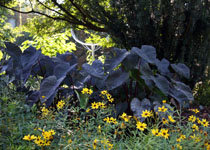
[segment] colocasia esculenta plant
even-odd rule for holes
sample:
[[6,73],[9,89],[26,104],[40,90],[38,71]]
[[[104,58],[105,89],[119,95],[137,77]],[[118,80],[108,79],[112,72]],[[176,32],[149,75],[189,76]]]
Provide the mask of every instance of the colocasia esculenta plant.
[[[77,69],[77,57],[72,53],[59,54],[55,57],[51,58],[42,54],[40,50],[30,47],[23,52],[21,52],[20,48],[11,43],[5,43],[7,48],[4,51],[11,57],[7,60],[1,60],[3,61],[0,72],[5,71],[7,76],[11,79],[11,81],[21,88],[23,88],[30,75],[36,77],[40,76],[43,78],[40,85],[40,89],[35,91],[27,91],[28,95],[27,100],[28,104],[32,105],[40,100],[43,104],[44,102],[48,108],[52,103],[56,96],[65,96],[72,95],[75,91],[87,86],[91,86],[96,91],[108,90],[116,98],[116,116],[126,111],[130,111],[133,112],[135,116],[141,118],[140,114],[146,109],[149,110],[154,109],[155,111],[161,106],[160,102],[164,99],[167,99],[180,106],[186,106],[190,100],[193,100],[191,88],[179,80],[184,78],[189,79],[190,75],[190,69],[184,64],[172,64],[166,59],[159,60],[156,55],[156,49],[153,47],[148,45],[144,45],[140,48],[134,47],[130,50],[114,48],[106,55],[106,59],[104,64],[99,60],[95,60],[91,65],[86,63],[82,65],[82,69]],[[92,93],[92,99],[98,99]],[[69,88],[63,88],[64,83]]]

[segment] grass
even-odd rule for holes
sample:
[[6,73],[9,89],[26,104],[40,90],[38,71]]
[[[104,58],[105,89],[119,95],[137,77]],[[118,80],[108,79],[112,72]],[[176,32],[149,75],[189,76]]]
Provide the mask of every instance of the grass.
[[[144,114],[145,121],[142,123],[135,117],[125,113],[114,118],[113,114],[114,108],[114,104],[109,101],[114,101],[110,95],[109,99],[105,99],[103,103],[93,103],[84,109],[70,104],[68,99],[63,99],[63,101],[59,101],[55,108],[47,108],[43,105],[35,105],[31,108],[25,104],[25,95],[17,92],[9,88],[2,88],[6,91],[1,91],[0,104],[0,149],[11,150],[26,150],[47,149],[86,150],[98,149],[105,150],[151,150],[156,149],[160,150],[171,149],[193,149],[197,150],[202,149],[210,149],[210,128],[207,121],[202,118],[197,118],[197,109],[190,110],[195,114],[188,118],[184,118],[177,109],[165,107],[167,106],[164,102],[158,112],[148,111]],[[83,94],[87,94],[83,90]],[[169,114],[172,118],[168,118]]]

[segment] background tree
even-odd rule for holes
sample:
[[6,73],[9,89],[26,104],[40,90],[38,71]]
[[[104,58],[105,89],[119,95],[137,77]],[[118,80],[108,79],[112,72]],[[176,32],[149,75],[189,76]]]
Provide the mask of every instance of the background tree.
[[[140,0],[96,0],[41,0],[31,0],[26,3],[31,9],[26,12],[22,12],[9,6],[3,1],[0,2],[0,6],[22,13],[35,13],[44,16],[53,20],[53,21],[60,22],[64,28],[73,27],[77,28],[90,29],[99,32],[105,32],[109,34],[112,39],[117,45],[119,47],[129,49],[134,46],[139,47],[146,44],[156,47],[159,59],[164,57],[168,59],[172,62],[181,62],[187,64],[191,70],[191,79],[188,84],[190,84],[192,88],[198,80],[204,80],[207,76],[205,72],[209,64],[210,56],[210,48],[209,44],[210,36],[210,2],[207,0],[193,0],[195,1],[187,0]],[[49,23],[46,28],[52,25]],[[60,31],[55,29],[55,33]]]

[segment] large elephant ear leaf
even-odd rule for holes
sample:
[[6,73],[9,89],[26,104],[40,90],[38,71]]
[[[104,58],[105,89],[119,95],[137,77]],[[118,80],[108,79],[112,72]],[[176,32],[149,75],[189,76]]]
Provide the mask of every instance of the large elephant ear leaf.
[[110,72],[111,71],[115,68],[126,58],[129,53],[127,50],[123,49],[121,50],[116,48],[112,51],[110,52],[112,52],[110,56],[106,56],[107,58],[105,62],[104,67],[106,72]]
[[52,103],[53,102],[58,90],[57,88],[54,93],[45,101],[46,107],[49,107]]
[[35,48],[30,46],[30,47],[25,50],[21,56],[21,63],[23,67],[27,66],[31,66],[34,65],[34,64],[37,60],[41,54],[41,51],[37,51]]
[[70,64],[71,65],[78,63],[77,62],[77,58],[73,53],[67,52],[64,54],[58,54],[56,58],[55,57],[55,62],[60,63],[61,62],[65,62]]
[[123,113],[124,112],[128,109],[128,102],[126,101],[122,102],[121,102],[117,104],[115,108],[116,108],[116,116],[118,116],[118,115]]
[[151,103],[149,99],[145,98],[141,101],[141,105],[144,109],[148,110],[151,110]]
[[12,57],[17,58],[21,56],[22,52],[20,48],[16,45],[12,43],[8,42],[5,42],[6,47],[5,51]]
[[44,79],[40,86],[40,98],[42,103],[44,102],[53,95],[58,87],[63,80],[65,78],[63,77],[58,80],[57,81],[57,77],[53,75],[54,76],[50,76]]
[[141,120],[139,121],[144,121],[144,117],[143,119],[141,115],[144,110],[144,109],[141,104],[140,100],[137,98],[133,98],[130,104],[131,109],[133,112],[134,116],[135,116],[139,119]]
[[154,47],[152,47],[154,46],[144,45],[140,48],[142,49],[136,48],[138,47],[133,47],[132,50],[143,59],[149,63],[154,64],[155,64],[156,56],[156,51]]
[[159,90],[160,88],[160,91],[166,95],[167,96],[168,96],[169,90],[169,82],[164,76],[158,75],[155,77],[154,75],[152,78],[155,84],[158,88]]
[[121,70],[117,70],[113,72],[108,76],[108,77],[106,81],[106,83],[107,89],[111,90],[116,88],[123,84],[129,77],[129,73],[123,72]]
[[190,87],[181,82],[173,80],[171,81],[174,83],[175,83],[171,89],[170,90],[169,95],[171,96],[179,102],[179,104],[183,104],[184,102],[188,102],[190,100],[194,100],[194,98],[191,90]]
[[175,72],[179,74],[179,75],[184,77],[188,79],[190,78],[190,69],[184,64],[179,63],[177,64],[171,64],[171,66]]
[[54,73],[53,73],[57,78],[58,79],[65,77],[68,72],[69,72],[76,67],[77,64],[75,64],[71,66],[67,63],[59,63],[61,64],[57,64],[54,69]]
[[170,72],[168,68],[170,64],[170,63],[167,59],[163,58],[160,62],[157,58],[156,61],[156,65],[158,69],[158,70],[160,73],[160,74],[164,75],[168,75]]
[[124,68],[128,71],[137,67],[139,60],[140,59],[138,55],[131,49],[131,50],[127,56],[123,61],[122,64]]
[[28,97],[26,100],[26,102],[29,106],[33,106],[33,104],[34,104],[39,100],[40,92],[38,91],[33,91]]
[[82,65],[83,68],[85,72],[86,72],[92,76],[98,78],[103,79],[104,75],[103,63],[99,60],[95,60],[92,64],[92,65],[87,64],[87,63]]

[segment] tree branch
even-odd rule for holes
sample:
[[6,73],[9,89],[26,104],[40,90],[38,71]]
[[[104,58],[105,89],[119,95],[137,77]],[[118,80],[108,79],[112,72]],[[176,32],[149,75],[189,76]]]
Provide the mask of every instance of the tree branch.
[[38,0],[37,0],[39,4],[40,4],[47,9],[56,13],[62,16],[68,17],[63,14],[53,9],[52,9],[44,4]]
[[[75,19],[74,15],[73,18],[66,17],[66,15],[63,15],[63,17],[54,17],[38,11],[33,10],[33,9],[29,11],[22,11],[12,8],[11,8],[7,6],[3,5],[0,2],[0,7],[2,7],[16,12],[24,14],[30,14],[32,13],[41,15],[49,18],[55,20],[65,21],[71,24],[76,25],[81,25],[92,30],[100,32],[105,32],[105,29],[103,28],[98,27],[94,25],[89,22],[85,22],[85,23],[77,19],[75,21],[74,17]],[[67,10],[68,14],[67,15],[71,17],[72,16]]]
[[95,18],[94,18],[90,15],[88,14],[90,13],[85,12],[85,10],[74,2],[74,0],[69,0],[74,7],[80,12],[83,17],[85,22],[86,22],[86,19],[84,18],[87,18],[93,21],[98,23],[102,23],[102,22]]
[[52,0],[52,2],[53,2],[55,6],[57,6],[64,12],[74,20],[81,24],[85,24],[83,22],[79,20],[68,11],[63,7],[61,6],[63,5],[58,4],[56,0]]
[[32,9],[31,11],[27,11],[27,12],[22,11],[12,8],[5,6],[1,4],[0,5],[2,7],[13,11],[24,14],[29,14],[33,13],[45,16],[51,19],[58,20],[66,21],[73,24],[77,24],[77,23],[70,20],[64,19],[66,18],[56,17],[50,16],[44,13],[39,12]]

